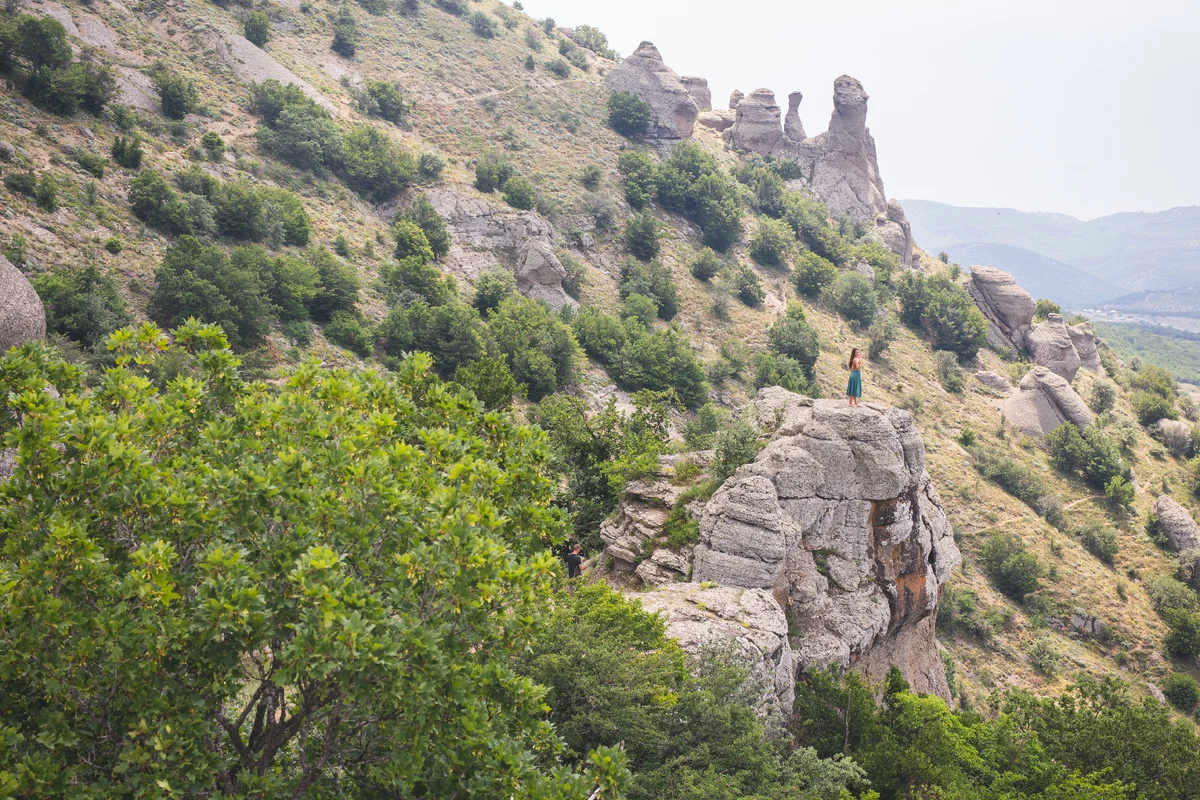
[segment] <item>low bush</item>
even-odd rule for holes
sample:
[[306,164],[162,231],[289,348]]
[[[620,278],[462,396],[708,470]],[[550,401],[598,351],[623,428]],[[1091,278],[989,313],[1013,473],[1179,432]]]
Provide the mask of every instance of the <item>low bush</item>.
[[1162,419],[1176,420],[1178,416],[1172,399],[1156,392],[1146,391],[1135,391],[1130,398],[1134,411],[1140,423],[1144,426],[1152,426]]
[[1200,702],[1200,686],[1194,678],[1186,673],[1178,672],[1172,672],[1164,681],[1162,689],[1164,696],[1180,711],[1186,714],[1190,714]]
[[534,208],[537,202],[537,194],[532,184],[525,177],[515,176],[510,178],[504,183],[502,193],[505,201],[512,207],[523,210],[529,210]]
[[717,254],[710,247],[702,249],[691,265],[691,274],[698,280],[707,282],[719,274],[724,266]]
[[806,250],[798,256],[794,275],[794,282],[798,291],[809,297],[816,297],[837,278],[837,270],[834,264],[811,251]]
[[419,176],[427,183],[433,183],[440,179],[446,163],[445,160],[438,155],[433,153],[426,152],[419,155],[417,168]]
[[76,149],[73,154],[76,161],[82,169],[97,179],[102,179],[108,162],[105,157],[80,149]]
[[1040,322],[1045,321],[1051,313],[1061,314],[1061,310],[1060,306],[1052,301],[1045,298],[1039,298],[1036,302],[1035,307],[1034,322]]
[[1044,481],[1025,465],[1007,456],[999,449],[979,446],[970,450],[975,467],[985,478],[998,485],[1010,494],[1028,504],[1034,503],[1038,498],[1047,493]]
[[485,151],[476,162],[474,184],[476,189],[489,194],[504,186],[516,173],[515,169],[505,157],[494,151]]
[[980,551],[980,559],[992,580],[1002,592],[1018,602],[1023,601],[1026,596],[1039,588],[1039,582],[1043,571],[1040,563],[1034,554],[1026,550],[1023,544],[1014,534],[993,534],[984,544]]
[[371,355],[374,349],[370,327],[364,323],[360,316],[354,313],[346,311],[337,311],[331,317],[328,323],[323,327],[324,334],[329,341],[350,351],[361,358],[365,358]]
[[1095,413],[1102,414],[1112,409],[1115,405],[1117,394],[1116,386],[1110,380],[1100,379],[1094,383],[1090,397],[1089,405]]
[[61,268],[39,275],[32,282],[45,307],[47,329],[79,342],[90,348],[99,344],[114,330],[129,324],[131,319],[118,292],[116,283],[110,276],[103,274],[94,265],[81,270]]
[[359,104],[362,111],[370,116],[382,118],[397,125],[402,125],[406,122],[409,111],[409,106],[404,100],[398,86],[390,81],[372,80],[367,81],[359,97]]
[[897,294],[901,303],[903,321],[911,326],[923,329],[931,335],[936,349],[954,351],[962,360],[971,359],[986,342],[987,322],[971,297],[961,286],[943,277],[925,278],[915,271],[906,271],[897,284]]
[[309,302],[310,315],[319,321],[329,321],[337,311],[352,312],[356,310],[361,286],[359,278],[351,266],[322,247],[311,252],[311,261],[317,271],[319,284],[317,292]]
[[1121,456],[1119,445],[1096,426],[1090,426],[1082,432],[1072,423],[1063,423],[1046,436],[1045,443],[1052,465],[1061,472],[1080,475],[1094,488],[1105,489],[1114,477],[1128,478],[1128,470]]
[[580,181],[583,186],[590,191],[594,191],[599,188],[603,175],[603,170],[599,165],[593,163],[586,166],[582,171],[580,177]]
[[829,289],[829,305],[842,317],[856,326],[867,327],[873,322],[878,306],[878,299],[870,284],[864,276],[856,272],[847,272],[840,275]]
[[482,11],[474,11],[469,18],[469,23],[474,34],[482,38],[489,39],[497,38],[501,35],[500,26],[496,19],[490,15]]
[[873,361],[880,360],[897,336],[897,326],[894,318],[889,312],[877,316],[868,330],[869,341],[868,346],[868,357]]
[[625,227],[624,238],[625,245],[631,254],[643,261],[648,261],[656,257],[660,251],[658,222],[651,213],[647,210],[630,218]]
[[785,312],[767,331],[770,347],[773,352],[792,359],[801,365],[807,379],[811,380],[814,376],[813,369],[820,352],[820,341],[817,332],[807,321],[803,307],[800,303],[794,301],[789,303]]
[[1101,561],[1110,566],[1114,563],[1115,555],[1120,551],[1118,532],[1110,526],[1097,523],[1089,523],[1078,531],[1081,542],[1086,550]]
[[937,372],[943,387],[946,391],[955,394],[961,394],[965,386],[965,382],[962,369],[958,362],[957,355],[949,351],[939,350],[934,353]]
[[483,324],[475,310],[455,301],[434,307],[420,300],[407,305],[392,309],[379,327],[379,340],[382,351],[396,359],[411,351],[423,351],[431,354],[437,374],[448,377],[455,375],[459,369],[483,357],[486,353]]
[[246,39],[261,48],[270,40],[271,26],[269,17],[263,11],[254,11],[247,15],[244,22],[244,34]]
[[757,430],[747,422],[739,420],[730,424],[721,431],[716,438],[712,468],[714,476],[721,480],[726,480],[741,466],[754,460],[760,447]]
[[629,339],[626,328],[619,318],[599,312],[591,307],[583,307],[572,322],[573,329],[579,343],[588,356],[607,366],[614,365],[619,354]]
[[759,217],[757,229],[749,242],[749,254],[753,260],[764,266],[777,267],[784,265],[795,244],[795,239],[792,231],[786,223],[768,216]]
[[196,87],[193,81],[171,69],[160,61],[152,67],[151,76],[160,98],[160,104],[163,115],[171,119],[180,120],[195,109],[198,96]]
[[626,260],[620,275],[620,295],[623,299],[631,294],[640,294],[650,298],[657,304],[659,317],[664,320],[671,320],[678,311],[677,290],[670,269],[656,260],[644,262],[631,258]]
[[645,208],[654,196],[655,188],[655,164],[651,154],[640,150],[625,150],[618,159],[618,168],[623,178],[623,184],[626,200],[635,209]]
[[357,39],[358,35],[357,22],[348,5],[343,4],[334,22],[334,36],[330,46],[333,51],[346,58],[353,58],[356,52]]
[[765,291],[758,275],[753,269],[746,265],[739,265],[730,272],[734,291],[739,300],[744,304],[752,308],[758,308],[765,298]]
[[496,267],[480,275],[475,281],[472,302],[473,307],[484,316],[498,308],[503,301],[516,293],[516,282],[515,277],[511,271],[503,267]]
[[513,396],[518,392],[517,383],[503,358],[485,357],[459,367],[454,374],[454,381],[472,391],[480,402],[489,410],[505,409],[512,405]]
[[652,118],[652,111],[650,105],[634,93],[627,91],[620,91],[611,93],[608,100],[608,123],[618,133],[624,136],[634,138],[643,136],[646,132]]
[[140,136],[136,133],[128,137],[119,135],[115,137],[110,151],[117,164],[128,169],[139,169],[144,153]]
[[1169,653],[1180,658],[1193,658],[1200,654],[1200,612],[1180,609],[1168,609],[1164,615],[1169,628],[1169,632],[1164,640],[1164,646]]
[[543,63],[547,70],[560,79],[564,79],[570,76],[571,69],[570,64],[565,60],[561,58],[557,58]]
[[37,175],[31,170],[25,171],[11,172],[4,176],[3,182],[7,190],[12,193],[23,195],[32,199],[36,198],[38,183]]
[[704,236],[704,244],[723,253],[739,239],[742,229],[741,217],[743,212],[739,189],[735,181],[721,169],[716,159],[691,142],[683,142],[674,148],[670,156],[658,165],[653,174],[658,198],[664,208],[682,213],[702,229]]

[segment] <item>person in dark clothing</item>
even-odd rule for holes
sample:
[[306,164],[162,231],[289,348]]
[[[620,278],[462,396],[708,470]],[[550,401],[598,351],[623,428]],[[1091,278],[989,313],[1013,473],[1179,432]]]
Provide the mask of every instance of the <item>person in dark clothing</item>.
[[583,558],[580,552],[581,548],[581,544],[575,544],[572,548],[571,552],[566,556],[566,560],[568,567],[568,578],[575,578],[581,575]]

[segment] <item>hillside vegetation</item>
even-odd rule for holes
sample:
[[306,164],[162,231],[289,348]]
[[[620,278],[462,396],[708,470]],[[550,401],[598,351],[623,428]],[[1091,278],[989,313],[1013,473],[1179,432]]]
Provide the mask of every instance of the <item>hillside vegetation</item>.
[[[1105,375],[1080,372],[1073,384],[1098,417],[1083,435],[1067,423],[1041,443],[1015,431],[976,372],[993,371],[1017,384],[1031,364],[985,347],[987,326],[956,267],[920,252],[913,270],[849,217],[837,219],[795,180],[796,163],[736,153],[708,127],[673,148],[645,137],[650,111],[602,84],[614,62],[599,30],[565,31],[493,0],[241,4],[16,3],[0,15],[1,245],[42,296],[51,336],[0,358],[0,431],[18,463],[0,498],[0,796],[704,798],[1189,798],[1199,783],[1200,570],[1197,551],[1170,552],[1150,507],[1162,494],[1200,509],[1200,434],[1165,435],[1158,419],[1197,420],[1196,406],[1164,371],[1101,351]],[[687,493],[669,517],[671,547],[696,541],[687,501],[706,498],[761,445],[737,412],[765,385],[828,398],[842,395],[851,347],[863,350],[866,400],[911,411],[965,561],[942,597],[937,627],[953,703],[913,693],[897,673],[880,688],[831,672],[808,676],[783,722],[755,714],[761,691],[733,652],[688,656],[636,602],[598,580],[566,585],[558,560],[571,540],[598,554],[600,523],[663,456],[712,451],[678,459]]]

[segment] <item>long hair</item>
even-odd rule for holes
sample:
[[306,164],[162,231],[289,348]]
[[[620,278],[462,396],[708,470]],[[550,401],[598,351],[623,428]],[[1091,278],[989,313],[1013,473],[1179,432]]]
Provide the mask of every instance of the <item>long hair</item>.
[[854,361],[859,355],[859,348],[855,347],[851,351],[847,366],[848,369],[853,369],[853,365]]

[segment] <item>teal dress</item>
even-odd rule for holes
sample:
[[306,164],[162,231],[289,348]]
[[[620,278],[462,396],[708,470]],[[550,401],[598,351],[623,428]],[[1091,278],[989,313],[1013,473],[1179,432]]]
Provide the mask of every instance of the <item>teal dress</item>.
[[860,370],[855,369],[851,372],[848,383],[846,393],[848,397],[862,397],[862,384]]

